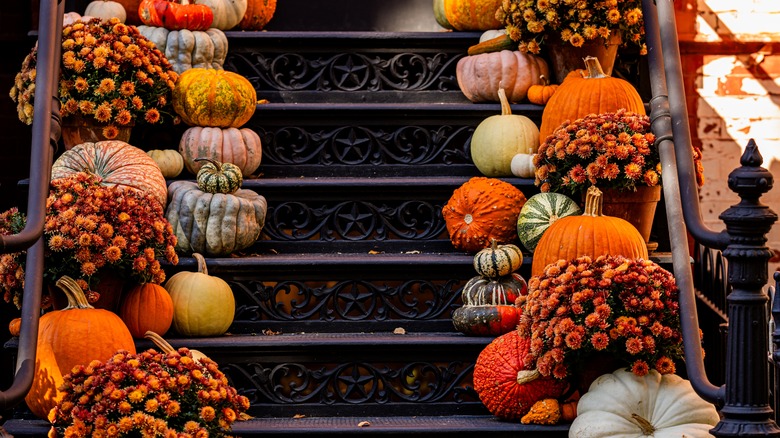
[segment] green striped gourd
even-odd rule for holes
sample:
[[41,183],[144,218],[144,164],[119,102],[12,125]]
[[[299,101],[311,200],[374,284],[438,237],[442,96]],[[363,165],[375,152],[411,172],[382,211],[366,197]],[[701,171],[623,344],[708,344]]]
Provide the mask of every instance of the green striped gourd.
[[243,177],[239,167],[231,163],[222,163],[218,161],[210,159],[197,159],[194,161],[207,161],[198,172],[196,177],[198,188],[203,191],[209,193],[221,193],[230,194],[235,192],[240,188],[243,181]]
[[474,268],[479,275],[488,278],[495,278],[507,275],[519,269],[522,264],[523,258],[522,252],[518,246],[511,244],[507,244],[499,245],[495,239],[491,239],[491,246],[480,251],[474,256],[473,263]]
[[540,239],[549,226],[558,219],[563,217],[582,214],[582,211],[575,201],[564,194],[547,192],[537,194],[529,198],[522,208],[518,217],[517,228],[519,238],[523,245],[529,250],[533,251],[536,247]]

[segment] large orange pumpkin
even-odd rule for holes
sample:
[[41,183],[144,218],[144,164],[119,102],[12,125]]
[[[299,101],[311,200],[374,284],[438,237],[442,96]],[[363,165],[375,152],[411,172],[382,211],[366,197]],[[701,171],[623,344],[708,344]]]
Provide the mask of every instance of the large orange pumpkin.
[[648,252],[644,239],[636,228],[626,220],[615,217],[602,215],[602,192],[593,185],[587,190],[585,209],[582,215],[559,218],[549,226],[540,239],[534,251],[532,266],[532,276],[541,275],[548,264],[562,260],[571,260],[581,256],[589,256],[593,258],[603,255],[620,255],[630,258],[648,258]]
[[456,77],[459,87],[465,96],[472,102],[495,102],[499,101],[498,89],[503,88],[509,102],[515,103],[524,100],[530,87],[542,83],[541,76],[549,76],[549,69],[546,61],[538,56],[517,51],[503,50],[496,52],[484,53],[461,58],[456,65]]
[[246,12],[238,25],[239,29],[244,30],[253,30],[255,31],[264,29],[275,13],[277,0],[248,0]]
[[132,287],[123,298],[119,314],[134,338],[142,339],[147,331],[152,331],[164,335],[171,326],[173,318],[173,302],[168,292],[162,286],[151,283],[144,283]]
[[53,164],[51,174],[51,180],[67,177],[80,172],[87,172],[94,173],[102,179],[102,183],[107,186],[117,186],[149,193],[155,197],[162,205],[166,206],[167,191],[166,180],[156,162],[142,150],[122,141],[111,140],[92,143],[82,143],[63,153]]
[[444,0],[444,8],[446,19],[455,30],[465,31],[466,30],[488,30],[501,28],[502,24],[495,16],[496,12],[501,4],[503,0]]
[[179,145],[179,152],[183,158],[187,170],[195,176],[206,161],[194,161],[197,159],[204,158],[226,163],[231,163],[239,167],[243,175],[251,175],[260,167],[262,156],[262,146],[260,138],[256,132],[248,128],[240,128],[192,127],[183,132]]
[[247,122],[255,112],[257,101],[256,90],[246,78],[239,74],[224,70],[193,68],[182,73],[176,83],[172,98],[172,106],[185,123],[194,126],[207,126],[225,128],[233,127],[238,128]]
[[578,71],[570,73],[549,100],[543,111],[540,129],[540,138],[542,142],[565,121],[572,121],[592,113],[599,114],[607,112],[614,112],[622,108],[638,114],[646,115],[645,107],[641,97],[633,85],[622,79],[609,76],[604,73],[596,57],[585,57],[585,63],[588,72],[584,77]]
[[498,244],[510,243],[517,239],[516,225],[520,210],[527,199],[520,190],[508,183],[495,178],[479,177],[474,177],[455,190],[447,203],[442,210],[442,214],[453,245],[456,249],[474,253],[491,245],[491,240],[495,239]]
[[71,371],[76,365],[86,365],[95,360],[103,361],[108,359],[118,350],[122,349],[135,353],[135,345],[131,334],[119,316],[107,310],[94,308],[89,304],[80,287],[75,280],[65,276],[55,283],[68,295],[68,304],[66,308],[45,313],[40,319],[39,325],[34,380],[31,388],[25,400],[31,411],[39,417],[46,418],[49,412],[63,396],[57,389],[64,381],[63,376]]

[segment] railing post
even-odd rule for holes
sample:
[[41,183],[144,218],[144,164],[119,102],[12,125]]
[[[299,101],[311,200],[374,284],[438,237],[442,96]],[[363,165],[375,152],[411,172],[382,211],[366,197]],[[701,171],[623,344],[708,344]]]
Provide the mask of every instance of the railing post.
[[780,429],[774,421],[769,399],[768,330],[768,295],[762,290],[768,279],[768,263],[771,253],[765,244],[767,234],[778,217],[769,207],[760,203],[760,196],[772,188],[773,182],[772,174],[761,166],[763,160],[754,141],[751,138],[741,159],[741,166],[729,174],[728,187],[742,198],[739,202],[720,214],[731,240],[723,252],[728,262],[728,277],[733,291],[727,296],[729,325],[726,356],[725,401],[720,411],[723,417],[711,433],[717,437],[738,436],[780,436]]
[[772,333],[772,352],[771,371],[774,384],[772,388],[774,397],[774,405],[775,421],[779,420],[777,415],[780,408],[780,300],[777,295],[780,290],[780,271],[776,271],[773,276],[775,282],[771,314],[774,325]]

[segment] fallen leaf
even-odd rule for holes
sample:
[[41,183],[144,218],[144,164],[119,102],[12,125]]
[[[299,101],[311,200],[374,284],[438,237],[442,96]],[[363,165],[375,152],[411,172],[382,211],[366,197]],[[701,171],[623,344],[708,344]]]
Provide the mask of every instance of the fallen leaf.
[[307,417],[306,416],[302,414],[296,414],[291,418],[295,419],[299,419]]
[[397,335],[402,335],[406,334],[406,330],[405,329],[401,327],[398,327],[394,329],[393,333]]
[[368,421],[360,421],[357,426],[360,427],[367,427],[371,425],[372,424]]

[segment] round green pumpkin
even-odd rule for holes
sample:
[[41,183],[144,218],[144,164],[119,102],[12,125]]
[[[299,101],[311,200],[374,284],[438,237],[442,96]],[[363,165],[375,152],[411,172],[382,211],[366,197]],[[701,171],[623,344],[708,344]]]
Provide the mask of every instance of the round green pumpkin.
[[581,215],[582,211],[575,201],[565,195],[558,193],[547,192],[537,194],[530,197],[521,209],[520,213],[518,217],[517,226],[518,235],[521,242],[527,249],[533,251],[536,247],[543,234],[551,224],[560,218],[575,215]]
[[231,163],[222,163],[218,161],[210,159],[197,159],[194,161],[206,161],[197,174],[197,184],[199,189],[208,193],[221,193],[230,194],[236,192],[241,186],[243,179],[241,171],[239,167]]

